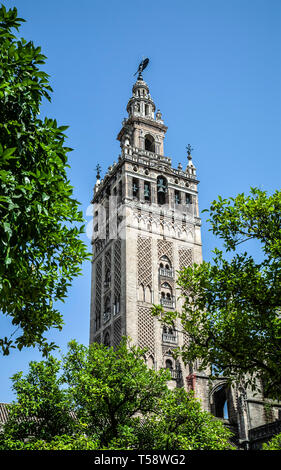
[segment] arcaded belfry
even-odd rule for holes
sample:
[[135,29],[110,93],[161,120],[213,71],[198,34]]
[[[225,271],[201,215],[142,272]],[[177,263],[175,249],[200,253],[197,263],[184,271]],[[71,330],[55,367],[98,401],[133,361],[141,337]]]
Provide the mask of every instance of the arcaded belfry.
[[92,267],[90,343],[96,342],[115,347],[119,344],[122,336],[129,336],[135,344],[148,350],[146,358],[148,366],[155,369],[169,368],[172,376],[170,387],[183,386],[186,390],[192,389],[201,401],[203,408],[228,422],[237,433],[238,440],[248,442],[249,429],[264,423],[263,404],[260,397],[254,400],[247,390],[230,388],[224,379],[210,383],[207,373],[199,372],[196,364],[185,366],[182,361],[173,359],[173,349],[184,344],[188,339],[178,323],[174,329],[164,327],[151,314],[152,304],[161,304],[165,309],[178,311],[183,307],[177,283],[177,271],[186,266],[202,262],[201,227],[198,205],[198,181],[191,154],[191,146],[187,146],[187,154],[179,157],[184,163],[173,169],[171,158],[165,155],[164,142],[167,129],[160,111],[156,109],[147,84],[143,79],[142,73],[148,62],[147,58],[139,66],[137,79],[132,88],[132,95],[127,104],[127,116],[117,137],[120,142],[121,152],[117,162],[113,162],[102,179],[99,165],[97,169],[97,180],[94,188],[93,259]]

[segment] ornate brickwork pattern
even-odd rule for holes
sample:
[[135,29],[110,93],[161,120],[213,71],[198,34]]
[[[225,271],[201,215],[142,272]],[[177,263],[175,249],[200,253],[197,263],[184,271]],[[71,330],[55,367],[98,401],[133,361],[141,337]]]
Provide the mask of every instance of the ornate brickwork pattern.
[[189,338],[187,333],[185,332],[183,332],[183,344],[186,348],[188,346],[189,342]]
[[193,260],[192,249],[188,249],[183,248],[179,249],[179,265],[180,269],[184,269],[183,268],[188,266],[192,266],[193,262]]
[[167,256],[172,264],[173,266],[173,246],[172,242],[165,240],[163,240],[159,239],[158,241],[157,239],[158,253],[158,259],[159,259],[163,256]]
[[112,271],[111,270],[111,248],[108,248],[110,249],[106,251],[105,256],[105,273],[108,270]]
[[116,297],[120,296],[121,292],[121,240],[119,239],[115,241],[114,248],[114,293],[115,297]]
[[138,306],[138,346],[141,348],[147,348],[149,353],[154,354],[155,344],[154,318],[151,313],[151,309],[148,307]]
[[167,346],[162,346],[162,353],[163,357],[166,356],[173,356],[173,352],[176,348],[176,346],[172,346],[171,345]]
[[137,246],[138,258],[138,266],[137,264],[138,272],[138,285],[143,284],[144,286],[148,286],[152,289],[152,255],[151,238],[149,237],[145,238],[145,237],[138,236]]
[[121,341],[122,337],[121,332],[121,317],[120,317],[116,319],[113,326],[113,346],[115,347],[119,345]]
[[102,285],[102,261],[101,259],[97,262],[96,267],[96,285],[95,306],[95,328],[99,330],[101,319],[101,305]]

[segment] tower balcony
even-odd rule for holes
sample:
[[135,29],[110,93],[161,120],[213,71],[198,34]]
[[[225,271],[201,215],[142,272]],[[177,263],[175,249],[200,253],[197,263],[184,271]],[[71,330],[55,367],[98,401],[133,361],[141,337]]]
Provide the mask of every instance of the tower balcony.
[[159,268],[159,275],[162,277],[167,277],[173,279],[174,277],[174,269]]
[[170,371],[172,379],[179,380],[182,378],[182,374],[181,370],[175,369],[170,369]]
[[175,344],[177,344],[178,340],[178,337],[176,333],[163,333],[162,336],[162,341],[166,343]]
[[164,297],[166,298],[162,297],[160,299],[160,304],[164,307],[171,308],[175,308],[175,297],[170,298]]
[[162,163],[165,163],[170,166],[172,161],[170,157],[167,157],[154,152],[136,147],[130,146],[124,146],[122,149],[122,157],[128,159],[137,163],[139,160],[139,158],[145,157],[149,160],[156,160]]

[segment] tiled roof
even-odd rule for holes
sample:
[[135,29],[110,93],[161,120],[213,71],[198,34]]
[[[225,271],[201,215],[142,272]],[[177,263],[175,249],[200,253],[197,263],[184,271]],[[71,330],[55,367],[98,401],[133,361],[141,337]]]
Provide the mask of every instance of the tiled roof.
[[9,415],[8,408],[9,404],[4,403],[0,403],[0,425],[6,423],[6,422],[8,418],[8,413]]
[[[0,403],[0,427],[7,422],[9,413],[8,409],[9,405],[10,404],[4,403]],[[74,411],[73,413],[71,410],[70,415],[73,419],[76,419],[76,415]]]

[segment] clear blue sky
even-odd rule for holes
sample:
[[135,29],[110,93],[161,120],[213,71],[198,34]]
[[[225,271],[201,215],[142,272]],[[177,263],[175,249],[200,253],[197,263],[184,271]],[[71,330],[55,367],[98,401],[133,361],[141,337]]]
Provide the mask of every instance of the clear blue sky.
[[[6,7],[17,7],[20,16],[27,20],[20,31],[20,36],[41,46],[48,59],[43,69],[49,73],[53,92],[51,104],[45,102],[41,114],[56,118],[60,125],[68,125],[68,145],[75,149],[70,158],[69,177],[87,220],[86,211],[90,203],[95,177],[94,167],[99,161],[104,171],[119,155],[119,143],[116,138],[126,113],[126,107],[134,80],[133,75],[144,55],[150,57],[150,65],[143,74],[156,105],[162,112],[168,131],[166,135],[165,154],[173,159],[173,166],[186,163],[185,147],[189,142],[194,149],[193,160],[198,172],[200,210],[207,208],[218,195],[229,197],[241,192],[248,193],[251,185],[271,192],[280,188],[281,122],[281,4],[280,0],[156,0],[137,2],[126,0],[79,0],[50,0],[46,2],[35,0],[13,1],[2,1]],[[64,352],[68,341],[73,338],[88,345],[90,300],[90,262],[84,265],[82,276],[74,282],[66,302],[61,305],[65,323],[63,331],[48,334]],[[0,357],[0,402],[9,402],[14,399],[9,378],[19,370],[27,371],[30,360],[40,360],[41,356],[35,348]],[[204,259],[209,260],[217,241],[209,234],[204,215],[202,230]],[[1,336],[8,336],[12,332],[6,320],[0,319]],[[89,241],[85,235],[84,239],[90,248]]]

